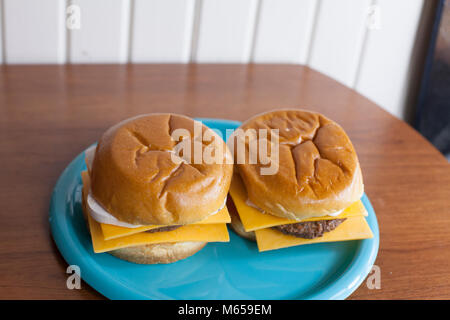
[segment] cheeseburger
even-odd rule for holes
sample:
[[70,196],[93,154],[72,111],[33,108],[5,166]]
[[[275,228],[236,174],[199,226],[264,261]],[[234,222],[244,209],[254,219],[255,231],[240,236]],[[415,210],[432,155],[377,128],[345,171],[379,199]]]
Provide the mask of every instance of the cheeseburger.
[[[231,213],[233,229],[240,235],[252,240],[256,240],[259,250],[263,251],[312,243],[372,238],[372,233],[365,219],[367,213],[360,199],[363,194],[363,181],[359,162],[353,146],[348,136],[338,124],[318,113],[301,110],[279,110],[258,115],[243,123],[231,137],[228,142],[233,149],[236,166],[231,185],[228,205]],[[259,153],[252,164],[251,155],[256,151],[267,151],[267,162]],[[239,143],[244,147],[245,155],[239,154]],[[269,166],[276,170],[266,170]],[[245,160],[239,162],[240,157]]]
[[[225,204],[232,175],[232,157],[224,141],[213,131],[199,122],[185,116],[173,114],[148,114],[125,120],[108,129],[101,138],[96,147],[92,147],[85,152],[87,171],[82,172],[83,190],[82,202],[84,214],[88,221],[94,252],[98,253],[107,252],[119,258],[140,264],[169,263],[189,257],[203,248],[207,242],[229,242],[226,224],[231,221]],[[192,151],[201,153],[207,151],[223,158],[213,163],[202,161],[193,162],[191,158]],[[178,148],[182,142],[184,148]],[[203,140],[206,135],[209,139]]]

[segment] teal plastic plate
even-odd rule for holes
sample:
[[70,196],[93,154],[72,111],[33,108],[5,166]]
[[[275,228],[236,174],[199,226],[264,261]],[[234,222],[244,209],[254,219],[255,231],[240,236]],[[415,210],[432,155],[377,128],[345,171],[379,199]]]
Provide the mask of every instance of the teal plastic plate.
[[[367,220],[374,234],[373,239],[306,245],[259,253],[256,244],[239,237],[230,229],[230,243],[210,243],[201,251],[189,258],[168,265],[138,265],[121,260],[106,253],[97,254],[93,252],[90,236],[83,218],[81,204],[81,192],[82,184],[80,174],[85,168],[84,151],[72,161],[59,178],[53,193],[50,208],[50,223],[54,240],[59,250],[69,265],[76,265],[80,267],[82,279],[107,298],[114,299],[345,299],[358,287],[369,273],[377,255],[379,243],[379,232],[375,213],[366,195],[361,198],[369,214]],[[233,129],[239,126],[240,122],[214,119],[200,119],[206,125],[222,132],[225,139],[225,129]]]

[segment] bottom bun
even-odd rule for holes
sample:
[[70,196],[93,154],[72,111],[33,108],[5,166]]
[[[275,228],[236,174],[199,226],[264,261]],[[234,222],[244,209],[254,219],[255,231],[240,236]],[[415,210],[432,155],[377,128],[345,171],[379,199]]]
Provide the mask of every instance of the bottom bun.
[[231,226],[234,231],[240,236],[252,241],[256,241],[256,239],[255,232],[251,231],[252,232],[246,232],[241,221],[238,213],[233,201],[230,196],[229,198],[228,196],[227,203],[227,207],[229,211],[231,219]]
[[199,251],[205,246],[207,242],[177,242],[173,243],[164,243],[143,245],[118,249],[107,252],[121,259],[138,264],[163,264],[172,263],[186,258],[193,255]]

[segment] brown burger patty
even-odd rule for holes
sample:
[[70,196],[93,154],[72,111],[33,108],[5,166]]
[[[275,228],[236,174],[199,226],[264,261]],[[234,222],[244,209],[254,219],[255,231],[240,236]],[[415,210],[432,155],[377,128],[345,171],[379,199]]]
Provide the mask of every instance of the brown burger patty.
[[323,236],[324,232],[329,232],[337,228],[340,224],[346,220],[346,218],[342,219],[324,220],[319,221],[315,221],[301,222],[299,223],[282,225],[273,227],[273,229],[277,230],[287,235],[291,235],[296,237],[308,239],[312,239]]
[[146,231],[144,232],[150,233],[161,232],[165,232],[174,230],[182,226],[178,225],[174,225],[176,226],[168,226],[152,229]]

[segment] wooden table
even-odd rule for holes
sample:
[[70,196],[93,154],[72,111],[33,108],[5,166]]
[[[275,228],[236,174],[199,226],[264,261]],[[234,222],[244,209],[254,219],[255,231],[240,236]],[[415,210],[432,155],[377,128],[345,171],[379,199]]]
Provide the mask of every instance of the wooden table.
[[97,299],[103,297],[83,282],[81,290],[67,290],[66,285],[66,264],[56,248],[49,231],[48,211],[51,192],[61,172],[76,155],[99,138],[105,129],[122,119],[138,114],[154,112],[170,112],[181,113],[194,117],[210,117],[243,120],[259,112],[281,107],[303,107],[321,112],[340,123],[348,133],[356,148],[362,167],[366,191],[376,211],[380,227],[380,249],[376,263],[381,269],[381,290],[369,290],[365,282],[350,298],[357,299],[424,298],[450,298],[450,166],[442,155],[418,133],[405,123],[397,119],[354,91],[307,67],[284,65],[111,65],[91,66],[0,66],[0,217],[0,299],[80,299]]

